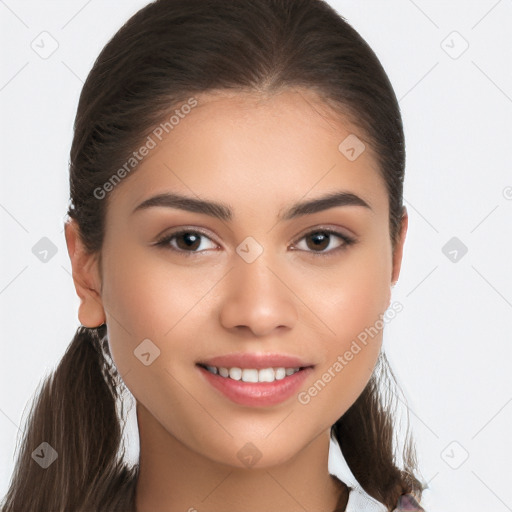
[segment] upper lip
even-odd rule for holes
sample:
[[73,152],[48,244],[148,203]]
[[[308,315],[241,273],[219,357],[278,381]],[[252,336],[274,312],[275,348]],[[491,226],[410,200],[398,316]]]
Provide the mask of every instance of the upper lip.
[[277,368],[281,367],[288,368],[296,368],[313,366],[313,364],[306,361],[299,357],[287,354],[269,353],[242,353],[238,352],[210,358],[206,360],[199,361],[198,364],[209,366],[229,368],[237,367],[239,368],[254,369]]

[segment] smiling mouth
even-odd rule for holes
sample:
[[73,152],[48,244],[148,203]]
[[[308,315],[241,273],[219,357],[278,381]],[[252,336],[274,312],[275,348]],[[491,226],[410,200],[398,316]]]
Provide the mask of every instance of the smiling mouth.
[[272,367],[257,369],[253,368],[225,367],[221,367],[206,365],[198,363],[197,365],[212,374],[228,379],[250,383],[271,382],[282,380],[298,372],[307,368],[311,368],[311,366],[303,367]]

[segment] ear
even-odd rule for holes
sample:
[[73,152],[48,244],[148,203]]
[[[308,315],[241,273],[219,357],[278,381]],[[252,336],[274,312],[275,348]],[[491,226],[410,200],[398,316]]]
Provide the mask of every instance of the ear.
[[72,269],[72,275],[76,292],[80,299],[80,303],[78,315],[80,323],[86,327],[97,327],[106,322],[105,314],[101,298],[101,280],[98,262],[98,254],[91,254],[86,251],[80,236],[78,225],[73,218],[65,222],[65,237],[69,256],[71,261]]
[[398,280],[401,267],[403,253],[403,249],[407,231],[408,227],[408,214],[407,210],[405,206],[403,206],[403,213],[401,222],[401,226],[400,235],[394,250],[393,257],[393,266],[391,278],[392,284],[394,286]]
[[389,290],[387,305],[388,309],[391,303],[391,290],[394,286],[398,280],[401,267],[403,253],[403,249],[407,231],[408,227],[408,214],[407,210],[405,206],[403,206],[403,211],[401,223],[400,234],[394,249],[392,261],[391,286]]

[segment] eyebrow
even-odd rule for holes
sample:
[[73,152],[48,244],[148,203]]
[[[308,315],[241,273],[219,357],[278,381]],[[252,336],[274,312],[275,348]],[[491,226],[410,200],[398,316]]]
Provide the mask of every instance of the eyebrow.
[[[165,207],[179,209],[196,213],[204,214],[225,221],[231,221],[233,217],[233,213],[231,209],[227,204],[213,201],[197,199],[192,197],[174,193],[161,193],[145,200],[135,207],[131,214],[139,211],[146,210],[152,207]],[[277,217],[279,221],[287,221],[302,216],[312,214],[335,207],[348,206],[358,206],[366,208],[373,211],[369,203],[357,195],[347,191],[338,191],[310,200],[296,203],[289,207]]]

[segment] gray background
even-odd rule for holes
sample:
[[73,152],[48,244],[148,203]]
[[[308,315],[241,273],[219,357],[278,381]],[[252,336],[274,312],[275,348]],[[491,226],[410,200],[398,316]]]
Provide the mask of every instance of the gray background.
[[[424,499],[429,510],[500,511],[512,510],[511,459],[512,392],[510,326],[512,307],[511,233],[512,229],[512,176],[510,163],[512,98],[512,1],[355,0],[329,2],[355,27],[377,53],[394,86],[402,110],[407,144],[407,167],[404,197],[410,218],[402,271],[392,296],[405,307],[385,328],[384,346],[407,400],[401,414],[408,413],[417,443],[423,478],[431,486]],[[1,159],[0,222],[2,238],[0,281],[1,346],[0,427],[0,495],[4,496],[13,466],[14,449],[32,397],[41,380],[57,364],[78,325],[77,301],[62,229],[68,200],[68,161],[73,121],[81,86],[100,50],[128,17],[148,2],[140,0],[119,1],[107,0],[30,1],[0,0],[0,29],[2,61],[0,72]],[[45,263],[33,253],[44,236],[54,243],[56,254],[49,253]],[[131,437],[132,457],[136,458],[136,439]],[[59,45],[50,56],[42,54],[54,45]],[[130,436],[137,436],[132,415]]]

